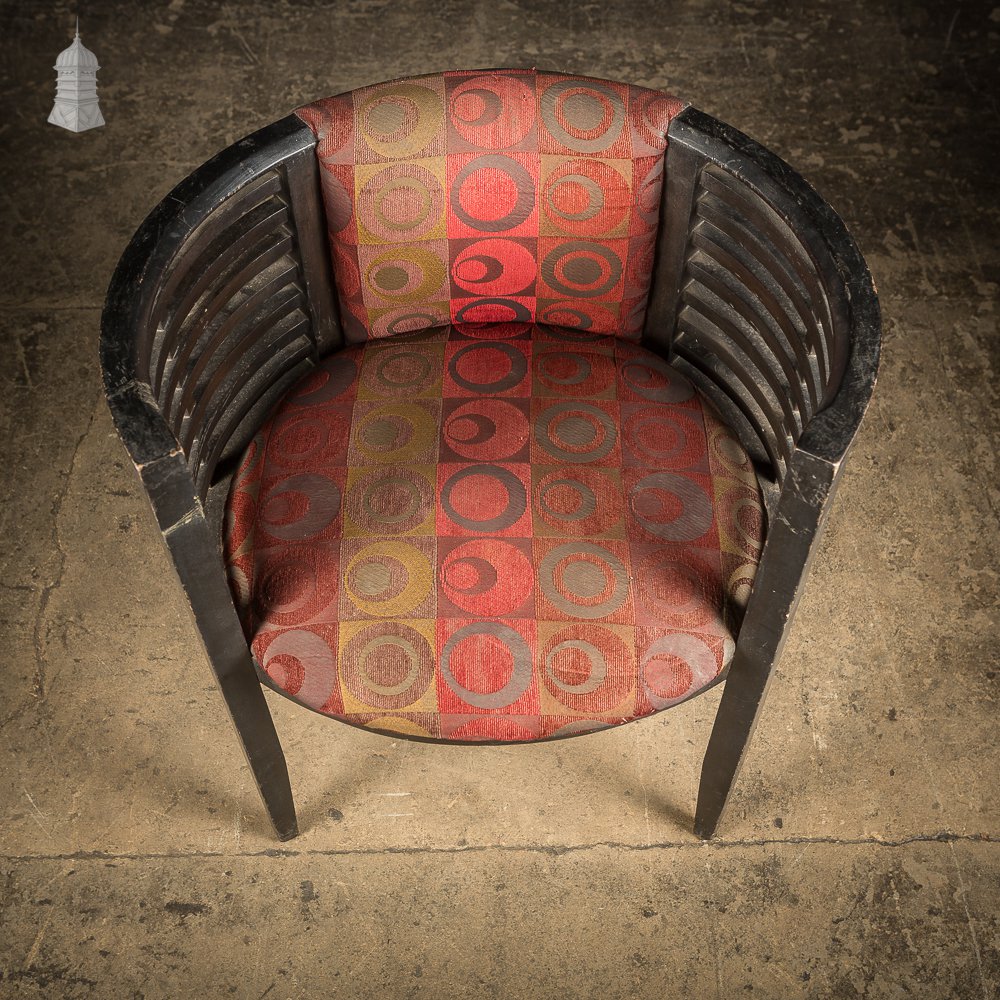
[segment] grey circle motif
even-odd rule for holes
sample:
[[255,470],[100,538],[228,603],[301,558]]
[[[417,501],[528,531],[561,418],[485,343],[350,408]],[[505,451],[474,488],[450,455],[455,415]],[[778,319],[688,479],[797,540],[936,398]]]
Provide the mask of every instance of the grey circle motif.
[[[458,471],[448,479],[441,491],[440,502],[449,517],[460,526],[477,532],[492,533],[508,529],[521,518],[527,509],[527,495],[523,484],[513,473],[496,465],[478,464]],[[473,475],[481,475],[488,476],[499,482],[507,492],[508,502],[506,509],[495,517],[477,520],[460,515],[454,508],[451,501],[451,494],[455,487],[466,478]]]
[[380,533],[386,531],[397,533],[412,530],[428,517],[434,503],[433,492],[429,483],[413,470],[393,466],[386,469],[377,469],[352,484],[347,493],[346,508],[350,517],[363,528]]
[[[596,619],[605,617],[617,611],[627,599],[629,591],[629,580],[624,564],[609,549],[590,543],[575,541],[555,547],[543,558],[539,566],[539,583],[546,598],[557,608],[567,614],[586,619]],[[564,560],[583,555],[592,555],[610,569],[614,582],[613,592],[607,600],[594,604],[580,603],[560,593],[555,580],[556,568]],[[578,574],[579,597],[596,596],[594,574],[590,572],[591,567],[600,572],[589,560],[580,559],[581,569],[586,568],[588,572]]]
[[600,94],[608,99],[613,109],[613,117],[606,131],[592,139],[585,139],[572,135],[559,123],[556,111],[557,102],[561,95],[568,91],[581,89],[580,81],[566,80],[555,83],[545,91],[540,102],[541,117],[550,134],[565,146],[581,152],[592,153],[605,149],[616,141],[622,130],[625,120],[624,108],[621,98],[614,91],[595,82],[587,81],[586,89]]
[[[622,263],[619,257],[609,248],[593,243],[582,241],[572,241],[561,244],[550,252],[542,262],[541,271],[546,282],[560,294],[577,298],[595,298],[608,294],[620,280],[622,273]],[[556,265],[562,260],[578,252],[585,252],[602,258],[608,265],[609,272],[605,281],[595,287],[580,287],[594,284],[600,276],[599,267],[586,257],[571,259],[567,267],[575,269],[576,279],[572,273],[565,276],[576,282],[572,285],[566,284],[556,275]]]
[[[621,368],[622,377],[629,389],[645,399],[669,403],[687,401],[693,394],[693,387],[687,379],[664,361],[650,355],[626,361]],[[651,376],[659,375],[664,381],[665,385],[648,384]]]
[[[662,407],[656,407],[650,412],[642,412],[628,421],[626,429],[626,438],[632,451],[646,464],[647,468],[670,463],[674,468],[692,465],[690,460],[681,465],[677,461],[678,456],[683,455],[688,446],[689,440],[688,431],[682,419],[676,419],[669,409]],[[641,436],[643,431],[650,428],[654,430],[666,426],[674,435],[674,442],[666,449],[647,446],[643,441]]]
[[[495,394],[509,390],[519,384],[527,373],[527,361],[524,354],[508,344],[497,341],[478,341],[462,348],[456,352],[449,363],[449,373],[456,384],[470,392],[481,394]],[[505,375],[495,380],[484,383],[471,382],[460,375],[458,369],[460,360],[471,352],[483,350],[485,348],[494,349],[505,355],[510,361],[510,371]]]
[[[684,476],[666,472],[658,472],[644,478],[634,485],[630,499],[633,514],[641,526],[656,537],[673,542],[687,542],[702,537],[712,526],[713,509],[711,500],[699,484]],[[657,522],[644,517],[636,511],[636,501],[643,492],[651,489],[661,489],[676,497],[682,505],[682,513],[671,522]]]
[[[598,215],[604,207],[605,202],[604,193],[598,184],[591,178],[582,174],[564,174],[552,185],[546,200],[546,206],[550,213],[558,217],[572,222],[588,220]],[[588,197],[588,202],[584,208],[576,212],[560,210],[553,200],[553,196],[558,187],[564,184],[576,184],[586,192]]]
[[[387,352],[377,360],[374,373],[383,392],[387,389],[402,394],[423,388],[433,374],[432,362],[429,357],[416,351]],[[401,361],[416,361],[415,371],[402,378],[394,377],[388,368]]]
[[[662,636],[653,642],[642,657],[641,670],[644,688],[651,704],[656,709],[665,708],[683,699],[689,691],[698,689],[715,677],[718,667],[715,655],[709,647],[700,639],[693,635],[685,633],[675,633]],[[672,698],[666,698],[651,690],[646,675],[646,671],[651,661],[663,655],[678,659],[687,665],[691,672],[692,682],[687,692]]]
[[[362,698],[371,699],[371,692],[380,697],[403,695],[411,689],[420,676],[421,652],[425,651],[427,646],[426,640],[412,629],[407,628],[407,636],[392,634],[376,635],[369,639],[357,654],[359,677],[368,690],[362,692]],[[408,673],[394,686],[379,685],[372,677],[368,669],[370,660],[374,654],[376,658],[381,651],[389,647],[396,647],[405,654],[408,664]],[[413,636],[421,643],[421,649],[414,643]]]
[[[497,709],[511,704],[524,694],[530,685],[533,676],[532,657],[527,643],[523,637],[511,627],[496,622],[473,622],[457,630],[446,642],[441,654],[441,668],[443,676],[451,689],[470,705],[483,709]],[[511,653],[513,668],[507,683],[497,691],[484,693],[472,691],[461,684],[452,671],[450,661],[456,646],[465,639],[476,635],[491,636],[501,641]]]
[[[261,520],[268,534],[275,538],[288,541],[298,541],[313,537],[321,532],[336,518],[341,506],[341,494],[336,484],[324,476],[317,474],[305,473],[289,477],[270,490],[264,499],[261,509]],[[268,520],[266,514],[268,505],[274,500],[288,494],[299,494],[308,498],[308,509],[302,517],[288,523],[276,523]]]
[[456,323],[475,322],[479,320],[467,320],[467,313],[473,310],[480,310],[484,307],[493,306],[511,310],[513,317],[503,322],[532,322],[531,312],[524,304],[512,299],[498,297],[478,298],[462,307],[456,314],[455,319]]
[[[534,356],[539,377],[545,381],[557,385],[577,385],[586,381],[592,373],[592,363],[584,354],[580,353],[564,351],[551,351]],[[552,362],[565,359],[573,363],[575,367],[569,375],[561,376],[557,375],[550,370]]]
[[[593,490],[586,484],[577,480],[567,479],[556,479],[546,483],[538,492],[538,504],[544,514],[555,520],[564,522],[581,520],[592,515],[595,511],[597,506],[597,498]],[[550,492],[562,486],[572,491],[579,499],[579,507],[573,512],[556,511],[550,504],[548,499]]]
[[[552,684],[565,693],[578,696],[589,694],[595,691],[605,682],[607,675],[607,661],[601,650],[593,644],[584,640],[564,640],[553,647],[546,656],[545,663],[546,677]],[[570,649],[577,649],[584,653],[591,665],[591,673],[578,684],[569,684],[558,677],[554,668],[554,660],[558,653]]]
[[[510,157],[498,154],[488,154],[475,158],[460,170],[453,183],[450,197],[452,209],[456,216],[476,231],[495,233],[509,231],[524,222],[531,213],[535,203],[535,189],[533,181],[526,168]],[[462,187],[469,178],[484,169],[497,169],[513,180],[517,189],[517,198],[514,206],[507,215],[497,219],[479,219],[472,216],[462,206],[460,196]]]
[[[345,353],[341,353],[327,360],[320,370],[325,371],[329,377],[324,383],[316,388],[307,392],[294,393],[287,398],[295,406],[312,406],[332,401],[338,397],[356,381],[358,372],[355,360]],[[316,376],[312,375],[306,377],[306,382]]]
[[[551,405],[538,415],[535,425],[535,437],[538,444],[546,453],[561,461],[578,464],[595,462],[605,457],[613,450],[617,437],[617,430],[610,416],[598,407],[590,404],[567,401]],[[549,435],[548,427],[562,414],[568,414],[559,423],[568,426],[564,428],[564,433],[568,430],[571,437],[579,437],[578,442],[565,441],[566,444],[578,443],[584,450],[576,450],[560,446],[559,440]],[[596,441],[591,448],[585,448],[588,442],[583,440],[584,425],[591,426],[580,414],[592,417],[604,432],[603,439],[598,441],[596,431],[590,441]]]

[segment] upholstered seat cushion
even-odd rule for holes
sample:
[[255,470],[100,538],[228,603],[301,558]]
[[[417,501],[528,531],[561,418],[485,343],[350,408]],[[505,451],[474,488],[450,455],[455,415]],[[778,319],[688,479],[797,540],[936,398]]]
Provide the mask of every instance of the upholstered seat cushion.
[[583,732],[640,718],[691,696],[716,680],[732,655],[735,631],[756,570],[762,527],[760,494],[751,465],[739,443],[687,381],[653,353],[625,340],[543,326],[509,324],[442,328],[367,343],[338,352],[290,392],[250,445],[228,499],[226,556],[233,588],[258,665],[274,685],[300,703],[353,724],[406,735],[452,741],[524,741]]

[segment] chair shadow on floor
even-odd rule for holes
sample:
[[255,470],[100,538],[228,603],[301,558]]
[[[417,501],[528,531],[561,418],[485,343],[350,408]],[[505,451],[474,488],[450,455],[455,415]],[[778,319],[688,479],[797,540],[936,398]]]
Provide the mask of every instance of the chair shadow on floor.
[[[367,814],[361,823],[375,822],[377,814],[366,809],[366,797],[406,796],[407,808],[416,810],[413,821],[428,830],[437,847],[466,846],[466,833],[473,827],[480,843],[537,843],[540,839],[554,846],[601,843],[689,842],[695,800],[683,801],[689,771],[696,774],[701,761],[696,750],[683,765],[680,779],[644,774],[643,767],[664,772],[667,762],[650,753],[649,740],[667,750],[676,743],[660,730],[668,720],[661,718],[593,734],[586,741],[576,738],[541,744],[503,746],[435,745],[402,740],[387,742],[385,737],[333,725],[329,738],[341,746],[351,745],[345,767],[379,753],[382,759],[380,771],[368,767],[323,778],[314,767],[303,776],[297,747],[289,747],[288,760],[297,797],[303,835],[321,837],[331,817],[360,810]],[[415,777],[431,791],[426,798],[415,785]],[[302,764],[315,756],[303,747]],[[559,809],[547,808],[557,798]]]

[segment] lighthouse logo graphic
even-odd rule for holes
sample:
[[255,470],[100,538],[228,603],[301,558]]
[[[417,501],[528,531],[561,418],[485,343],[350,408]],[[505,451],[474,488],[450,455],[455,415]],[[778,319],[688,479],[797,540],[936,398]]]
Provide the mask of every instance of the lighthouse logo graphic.
[[105,122],[98,103],[96,74],[100,67],[96,55],[83,45],[79,33],[79,19],[77,19],[76,32],[73,43],[58,56],[54,67],[57,73],[57,92],[53,108],[47,122],[75,132],[80,132],[93,128],[103,126]]

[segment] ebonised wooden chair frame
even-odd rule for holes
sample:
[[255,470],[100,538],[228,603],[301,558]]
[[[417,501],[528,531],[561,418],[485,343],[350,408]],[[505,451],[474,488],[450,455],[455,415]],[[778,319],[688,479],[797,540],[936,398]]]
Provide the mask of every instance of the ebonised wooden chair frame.
[[[113,277],[102,319],[101,358],[107,397],[117,428],[145,487],[269,817],[282,841],[298,833],[287,767],[251,654],[234,607],[221,549],[222,515],[236,462],[266,414],[294,382],[343,343],[332,279],[313,133],[292,114],[233,144],[185,179],[154,209],[130,242]],[[874,285],[862,256],[839,217],[787,164],[747,136],[689,106],[670,125],[656,267],[643,342],[688,376],[722,413],[755,461],[768,515],[764,549],[704,761],[695,817],[695,833],[709,839],[716,829],[759,715],[846,457],[874,388],[880,345],[880,317]]]

